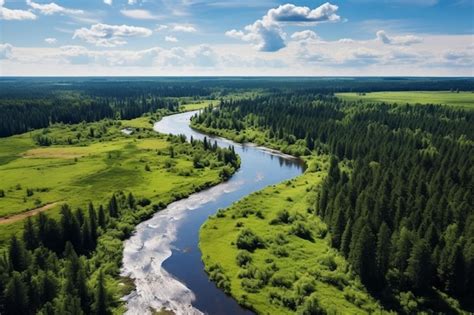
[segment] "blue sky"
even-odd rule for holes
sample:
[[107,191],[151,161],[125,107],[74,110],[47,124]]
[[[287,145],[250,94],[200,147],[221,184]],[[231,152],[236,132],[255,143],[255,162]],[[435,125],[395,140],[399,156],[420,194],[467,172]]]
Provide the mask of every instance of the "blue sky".
[[351,0],[324,2],[320,1],[230,0],[62,0],[50,1],[36,0],[0,0],[0,74],[5,75],[288,75],[399,75],[472,76],[474,64],[474,0]]

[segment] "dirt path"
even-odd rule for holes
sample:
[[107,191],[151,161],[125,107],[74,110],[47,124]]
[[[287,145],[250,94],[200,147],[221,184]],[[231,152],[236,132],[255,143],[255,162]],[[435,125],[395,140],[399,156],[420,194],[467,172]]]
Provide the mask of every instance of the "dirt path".
[[0,225],[5,224],[15,223],[16,222],[35,215],[41,212],[48,210],[52,208],[58,204],[58,202],[53,202],[37,208],[18,214],[0,218]]

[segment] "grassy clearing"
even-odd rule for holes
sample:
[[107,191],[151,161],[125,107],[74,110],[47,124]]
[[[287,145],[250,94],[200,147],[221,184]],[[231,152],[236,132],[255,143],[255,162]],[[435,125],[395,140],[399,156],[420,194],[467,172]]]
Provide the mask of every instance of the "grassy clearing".
[[196,100],[191,100],[190,103],[183,103],[181,106],[181,110],[184,111],[190,111],[197,110],[205,108],[209,106],[215,106],[219,104],[219,100],[202,100],[194,101]]
[[[158,135],[149,129],[149,118],[145,117],[119,123],[102,122],[74,125],[58,125],[21,135],[0,139],[0,172],[1,176],[0,189],[5,193],[0,199],[0,217],[12,217],[57,201],[57,205],[46,212],[54,217],[58,215],[60,204],[67,203],[73,207],[85,207],[90,200],[95,204],[105,204],[113,192],[118,191],[131,192],[139,198],[146,198],[154,202],[169,202],[178,197],[188,195],[200,187],[205,187],[220,181],[219,173],[222,167],[212,166],[198,169],[193,166],[193,155],[189,148],[180,154],[175,144],[176,158],[171,158],[169,154],[170,141],[163,135]],[[23,221],[3,223],[0,232],[0,248],[11,234],[22,230]],[[45,134],[56,143],[49,146],[39,146],[34,139],[37,134]],[[124,135],[120,131],[124,126],[137,128],[135,133],[130,136]],[[75,143],[71,145],[67,144],[72,138]],[[91,128],[97,132],[90,136]],[[102,130],[100,135],[96,135],[98,130]]]
[[361,101],[373,103],[374,102],[381,102],[403,104],[438,104],[470,109],[474,109],[474,93],[470,92],[459,92],[459,93],[447,91],[437,91],[433,92],[423,91],[416,91],[414,92],[375,92],[362,94],[358,93],[336,93],[336,96],[349,101]]
[[[344,258],[331,248],[326,226],[312,211],[313,200],[309,198],[315,194],[310,192],[318,187],[326,173],[325,169],[327,161],[320,159],[311,161],[305,174],[295,179],[265,189],[247,197],[225,210],[220,211],[203,225],[200,232],[200,246],[206,268],[213,280],[243,305],[255,310],[258,314],[292,314],[307,310],[312,301],[329,312],[333,311],[339,314],[364,314],[372,312],[381,312],[381,308],[365,290],[358,279],[352,274]],[[246,245],[248,250],[243,249]]]

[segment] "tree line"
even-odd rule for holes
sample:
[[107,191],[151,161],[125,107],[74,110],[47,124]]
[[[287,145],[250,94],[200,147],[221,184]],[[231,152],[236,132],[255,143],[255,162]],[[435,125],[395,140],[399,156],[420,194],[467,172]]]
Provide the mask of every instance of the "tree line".
[[125,97],[127,98],[96,98],[74,99],[74,101],[70,101],[59,98],[57,99],[24,100],[6,101],[0,107],[2,114],[0,117],[0,137],[4,137],[46,127],[54,123],[76,124],[84,121],[87,122],[97,121],[106,118],[111,118],[130,119],[138,117],[147,112],[153,112],[159,109],[167,109],[171,111],[176,111],[180,108],[177,101],[155,97],[148,98],[144,96],[137,98]]
[[466,304],[474,300],[474,153],[474,112],[433,105],[409,105],[365,104],[346,102],[329,95],[297,92],[235,101],[223,101],[219,109],[205,111],[195,119],[195,123],[209,128],[239,131],[252,127],[264,132],[269,142],[302,145],[308,151],[332,155],[328,175],[317,194],[316,211],[329,226],[332,245],[346,257],[367,288],[388,307],[406,313],[427,309],[449,312],[449,307],[439,300],[439,292],[444,292]]

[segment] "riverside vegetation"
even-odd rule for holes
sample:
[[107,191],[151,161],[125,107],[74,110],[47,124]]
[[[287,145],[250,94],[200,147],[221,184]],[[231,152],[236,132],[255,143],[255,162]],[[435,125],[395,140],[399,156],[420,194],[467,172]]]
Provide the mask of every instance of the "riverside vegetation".
[[[182,102],[175,99],[160,99],[153,97],[142,97],[139,111],[129,115],[122,108],[110,118],[89,117],[93,122],[70,123],[66,117],[89,120],[77,113],[89,110],[89,105],[66,107],[45,106],[44,111],[64,111],[64,121],[49,123],[47,127],[22,133],[26,129],[14,127],[8,134],[14,132],[20,134],[0,139],[0,172],[2,176],[0,191],[0,246],[0,314],[101,314],[122,313],[124,309],[120,298],[133,288],[133,282],[120,276],[122,253],[122,241],[129,237],[138,223],[148,218],[171,202],[218,183],[228,178],[239,166],[240,161],[232,148],[219,148],[208,140],[199,141],[179,136],[159,135],[150,128],[162,116],[176,112],[182,103],[190,104],[194,107],[208,105],[209,101]],[[18,117],[9,117],[17,123],[9,126],[24,126],[28,129],[33,127],[28,120],[21,122]],[[45,212],[35,213],[35,217],[29,217],[31,210],[45,205]],[[133,133],[127,135],[122,131],[126,128]],[[91,112],[95,113],[96,105],[91,105]],[[129,98],[125,104],[134,104]],[[121,119],[143,115],[132,119]],[[129,105],[135,110],[136,105]]]
[[[330,161],[319,189],[295,190],[294,196],[282,185],[252,196],[210,219],[201,231],[201,246],[206,267],[212,279],[244,305],[261,313],[271,312],[312,314],[340,312],[344,300],[359,311],[372,312],[377,306],[353,283],[352,272],[356,274],[367,290],[386,310],[409,314],[419,312],[463,313],[472,308],[474,280],[474,182],[474,115],[472,111],[433,105],[392,105],[381,103],[354,103],[329,95],[292,92],[235,101],[223,101],[218,109],[208,110],[193,118],[192,124],[195,128],[243,142],[254,142],[300,156],[330,155]],[[314,183],[314,174],[306,172],[302,178]],[[327,257],[322,258],[327,243],[338,252],[327,251]],[[327,236],[320,233],[327,226]],[[304,266],[292,269],[288,266],[300,265]],[[228,256],[220,255],[226,249]]]
[[[301,177],[254,194],[210,219],[200,232],[203,258],[211,278],[243,305],[259,312],[316,314],[328,312],[360,313],[390,311],[403,313],[430,312],[460,313],[472,308],[473,264],[473,113],[452,108],[429,105],[413,106],[380,104],[377,100],[359,103],[334,97],[334,93],[386,91],[437,91],[443,88],[466,91],[472,90],[472,80],[452,78],[361,78],[354,80],[331,78],[75,78],[1,78],[0,83],[0,297],[0,314],[119,314],[125,312],[120,298],[134,288],[132,281],[119,276],[122,254],[122,241],[131,235],[136,225],[175,200],[227,179],[239,166],[239,159],[231,148],[218,148],[209,140],[202,142],[178,136],[159,135],[151,130],[152,123],[164,115],[220,104],[220,110],[207,110],[193,121],[193,127],[242,142],[251,141],[306,158],[309,168]],[[451,93],[449,99],[462,95],[465,99],[457,103],[466,108],[473,104],[467,93]]]

